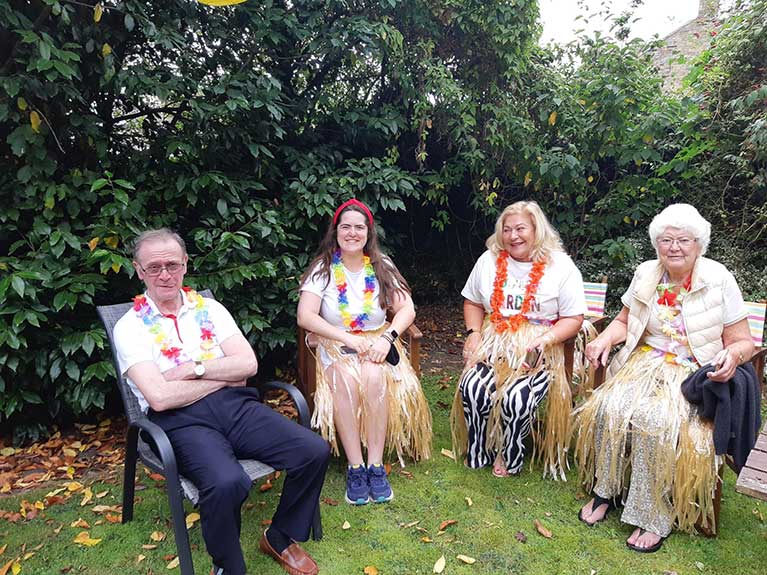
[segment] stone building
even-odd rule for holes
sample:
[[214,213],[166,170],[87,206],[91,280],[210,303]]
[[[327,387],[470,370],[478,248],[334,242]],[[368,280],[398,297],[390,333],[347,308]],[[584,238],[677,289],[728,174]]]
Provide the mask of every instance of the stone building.
[[[671,33],[664,38],[664,45],[657,50],[653,60],[664,80],[664,89],[668,91],[681,89],[682,81],[689,71],[693,60],[709,47],[718,30],[720,1],[716,0],[700,0],[698,16]],[[684,56],[684,60],[680,62],[680,56]]]

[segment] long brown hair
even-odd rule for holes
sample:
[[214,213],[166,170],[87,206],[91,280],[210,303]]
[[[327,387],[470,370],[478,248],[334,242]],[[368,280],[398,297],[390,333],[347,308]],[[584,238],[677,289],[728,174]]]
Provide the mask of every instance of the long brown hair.
[[335,224],[331,222],[321,242],[315,258],[301,277],[300,282],[306,281],[313,269],[312,279],[319,278],[325,278],[326,286],[330,283],[331,277],[330,267],[333,254],[339,247],[337,240],[337,228],[340,223],[342,215],[349,211],[355,211],[365,216],[368,230],[367,235],[367,240],[364,250],[365,254],[370,258],[379,286],[379,304],[382,309],[388,308],[395,294],[411,293],[410,286],[398,270],[390,258],[386,257],[380,250],[375,223],[371,225],[367,215],[359,206],[349,205],[340,212]]

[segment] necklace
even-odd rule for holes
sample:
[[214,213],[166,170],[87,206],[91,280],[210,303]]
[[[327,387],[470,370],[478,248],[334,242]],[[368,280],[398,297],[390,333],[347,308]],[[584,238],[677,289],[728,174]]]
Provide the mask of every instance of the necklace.
[[[669,281],[660,283],[656,286],[656,290],[659,295],[657,302],[662,305],[673,306],[677,304],[677,300],[678,298],[680,303],[681,301],[689,291],[691,287],[691,274],[686,279],[681,287],[675,285]],[[663,279],[666,279],[665,275]],[[676,291],[674,291],[676,286]]]
[[[174,316],[165,316],[152,308],[145,294],[133,297],[133,310],[147,327],[149,332],[154,335],[154,343],[159,345],[162,355],[171,360],[177,365],[193,360],[186,356],[183,349],[172,345],[167,333],[163,332],[160,321],[160,317],[172,317],[176,321]],[[209,317],[208,308],[203,297],[190,287],[182,287],[183,294],[194,310],[194,317],[200,329],[200,353],[197,360],[201,361],[216,358],[212,350],[216,345],[214,326]]]
[[507,281],[508,261],[509,253],[502,249],[496,260],[496,273],[494,281],[493,290],[490,300],[491,308],[491,319],[497,333],[504,333],[507,329],[515,333],[527,319],[526,315],[530,310],[533,299],[536,293],[546,265],[545,261],[535,261],[528,275],[524,298],[518,314],[505,318],[500,311],[503,301],[503,287]]
[[375,271],[367,254],[363,256],[364,284],[362,313],[353,317],[349,311],[349,306],[347,294],[347,284],[340,250],[336,250],[333,255],[331,266],[338,293],[338,306],[344,325],[348,331],[362,331],[364,327],[364,322],[369,319],[373,309],[373,295],[376,285]]

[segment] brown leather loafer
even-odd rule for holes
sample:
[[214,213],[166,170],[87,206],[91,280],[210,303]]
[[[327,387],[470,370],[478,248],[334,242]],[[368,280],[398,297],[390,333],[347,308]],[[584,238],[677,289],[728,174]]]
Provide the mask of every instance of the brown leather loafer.
[[263,553],[272,557],[285,571],[291,575],[317,575],[319,572],[319,568],[313,559],[295,542],[290,545],[280,554],[275,551],[268,541],[264,532],[259,542],[259,548]]

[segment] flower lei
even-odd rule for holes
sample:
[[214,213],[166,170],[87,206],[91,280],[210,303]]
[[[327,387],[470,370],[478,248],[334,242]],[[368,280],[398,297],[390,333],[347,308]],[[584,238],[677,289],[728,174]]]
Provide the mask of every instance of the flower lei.
[[665,361],[695,368],[695,363],[686,355],[689,347],[686,330],[681,312],[681,303],[690,290],[691,286],[691,276],[688,276],[683,285],[674,292],[674,285],[669,282],[661,282],[656,286],[656,290],[659,295],[657,302],[659,306],[658,318],[661,323],[661,332],[672,341],[666,350],[656,350],[664,354]]
[[507,251],[501,250],[496,260],[496,273],[494,281],[493,290],[490,300],[491,308],[491,319],[497,333],[504,333],[507,329],[515,333],[524,322],[528,321],[526,315],[530,310],[532,302],[544,273],[546,265],[545,261],[535,261],[529,273],[523,301],[518,314],[505,318],[500,311],[503,303],[503,287],[507,281],[508,259],[509,255]]
[[362,331],[364,327],[364,322],[368,320],[373,310],[373,296],[376,285],[376,280],[375,271],[368,255],[364,255],[363,262],[363,268],[365,273],[362,312],[353,318],[349,311],[346,277],[343,267],[341,253],[339,249],[333,253],[331,266],[338,293],[338,305],[341,317],[346,328],[350,331]]
[[[185,356],[183,349],[172,345],[167,333],[163,333],[160,321],[162,315],[151,307],[145,294],[133,297],[133,310],[148,328],[149,332],[155,336],[154,343],[159,345],[161,354],[178,365],[192,360]],[[209,317],[208,309],[204,298],[190,287],[182,287],[183,292],[195,313],[195,319],[200,328],[200,345],[201,351],[197,361],[212,359],[216,357],[212,350],[216,345],[214,326]]]

